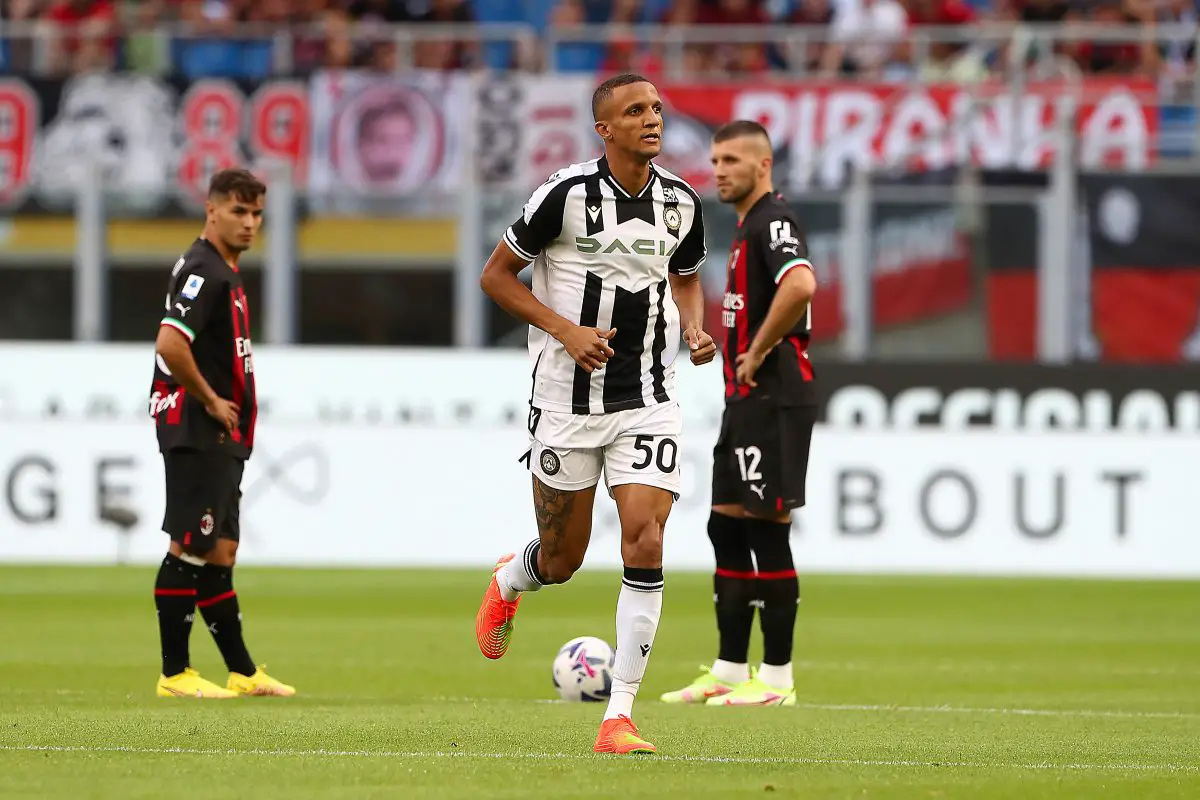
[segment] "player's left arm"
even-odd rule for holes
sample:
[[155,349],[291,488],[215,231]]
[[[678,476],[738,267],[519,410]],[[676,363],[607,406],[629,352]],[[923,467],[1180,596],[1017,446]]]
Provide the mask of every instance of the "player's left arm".
[[736,380],[752,387],[756,386],[754,376],[766,357],[795,326],[805,314],[817,288],[814,269],[808,258],[807,246],[802,234],[794,220],[784,217],[772,221],[764,227],[758,242],[758,253],[775,282],[777,287],[766,317],[746,352],[737,357]]
[[700,272],[700,268],[706,256],[706,247],[702,209],[699,199],[693,193],[694,215],[690,227],[668,262],[669,279],[673,297],[680,313],[680,322],[684,340],[688,346],[692,363],[699,365],[712,361],[717,351],[716,345],[711,336],[703,331],[704,313],[704,300]]

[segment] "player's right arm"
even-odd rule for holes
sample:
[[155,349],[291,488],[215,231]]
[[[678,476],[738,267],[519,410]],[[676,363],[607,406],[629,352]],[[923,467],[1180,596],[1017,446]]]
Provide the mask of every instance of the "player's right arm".
[[541,302],[517,276],[529,264],[502,240],[497,245],[484,268],[480,282],[482,290],[508,313],[544,331],[563,344],[564,348],[576,363],[589,372],[600,369],[614,353],[607,343],[617,331],[580,326],[569,321]]
[[508,313],[545,332],[559,341],[573,360],[588,372],[600,369],[614,353],[607,343],[617,331],[578,325],[563,317],[540,301],[517,276],[546,247],[560,235],[566,195],[572,186],[555,175],[536,190],[524,207],[522,216],[508,228],[486,263],[480,281],[482,290]]
[[167,367],[172,377],[193,397],[202,403],[208,413],[225,427],[231,435],[237,429],[239,409],[237,405],[219,396],[201,374],[191,348],[197,335],[207,324],[212,315],[218,298],[227,291],[222,281],[207,275],[199,268],[189,271],[185,268],[173,285],[175,290],[167,295],[166,314],[161,321],[155,344],[157,353]]

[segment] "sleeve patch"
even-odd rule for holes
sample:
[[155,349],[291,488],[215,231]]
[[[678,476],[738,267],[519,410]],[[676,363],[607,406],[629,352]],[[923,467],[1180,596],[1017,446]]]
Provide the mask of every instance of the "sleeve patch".
[[197,297],[205,281],[203,277],[192,274],[187,280],[180,293],[181,297],[186,299],[193,300]]

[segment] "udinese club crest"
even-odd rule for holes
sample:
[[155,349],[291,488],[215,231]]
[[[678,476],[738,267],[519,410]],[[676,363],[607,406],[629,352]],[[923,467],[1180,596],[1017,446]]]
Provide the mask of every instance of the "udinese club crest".
[[671,206],[667,206],[664,211],[664,222],[668,229],[675,235],[679,232],[681,225],[681,215],[677,207]]
[[540,463],[542,471],[547,475],[553,475],[558,473],[561,467],[561,463],[557,454],[550,450],[544,450],[540,457]]

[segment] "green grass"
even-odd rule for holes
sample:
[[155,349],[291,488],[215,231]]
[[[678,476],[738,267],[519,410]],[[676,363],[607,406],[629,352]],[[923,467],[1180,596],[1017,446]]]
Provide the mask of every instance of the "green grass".
[[[508,657],[489,663],[476,652],[472,622],[487,571],[290,571],[243,567],[237,577],[252,655],[303,692],[300,697],[208,703],[154,698],[158,636],[150,594],[153,569],[0,568],[0,798],[213,798],[632,797],[981,798],[1200,798],[1200,584],[817,577],[806,579],[796,644],[800,708],[724,709],[663,707],[657,695],[690,680],[714,654],[710,578],[700,575],[668,575],[665,614],[635,717],[661,756],[624,759],[590,754],[601,708],[539,702],[554,697],[548,667],[560,643],[586,633],[611,640],[617,575],[585,572],[570,584],[526,599]],[[193,634],[193,663],[202,673],[223,683],[221,662],[203,626]]]

